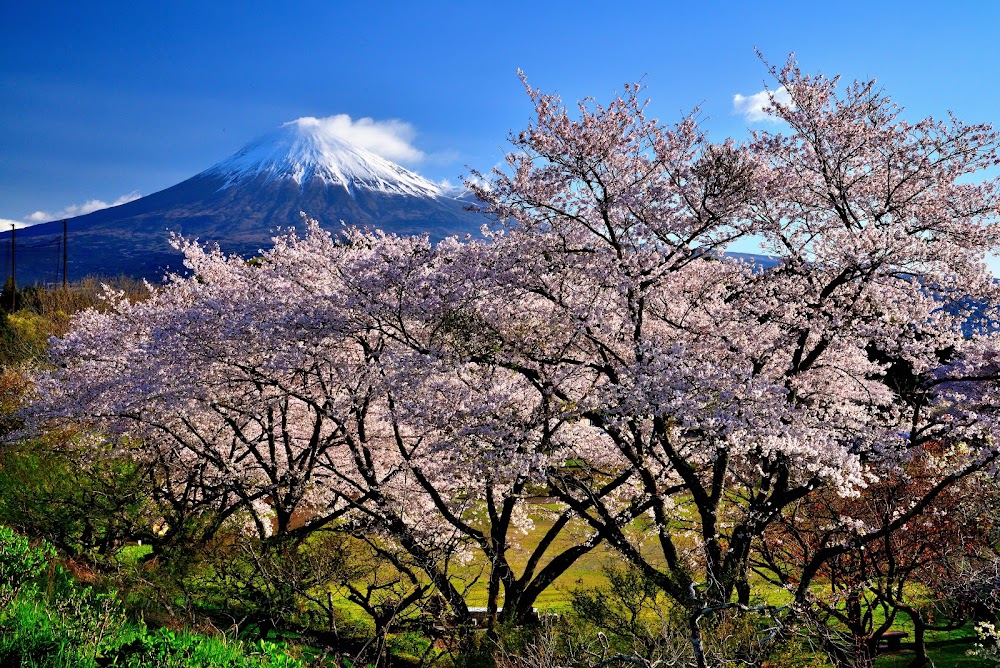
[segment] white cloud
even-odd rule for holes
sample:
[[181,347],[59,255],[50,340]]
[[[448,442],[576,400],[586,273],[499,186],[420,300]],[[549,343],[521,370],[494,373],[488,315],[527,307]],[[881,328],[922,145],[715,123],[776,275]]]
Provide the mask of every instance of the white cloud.
[[96,211],[123,204],[139,199],[141,195],[137,191],[133,191],[117,198],[110,204],[102,200],[96,199],[88,200],[82,204],[72,204],[59,211],[53,212],[38,210],[23,218],[27,225],[83,215]]
[[[772,105],[772,92],[765,89],[749,96],[745,96],[737,93],[733,97],[733,106],[735,113],[743,115],[747,122],[775,121],[780,120],[770,112]],[[791,97],[785,87],[779,87],[773,94],[773,99],[777,102],[787,106],[792,104]]]
[[4,232],[9,231],[12,227],[15,229],[21,229],[32,225],[34,223],[25,222],[2,218],[0,218],[0,232]]
[[378,121],[366,116],[355,120],[346,114],[338,114],[323,118],[305,117],[292,121],[302,127],[319,126],[325,131],[356,146],[367,150],[392,161],[413,163],[422,161],[425,157],[424,153],[411,144],[417,133],[411,124],[397,119]]
[[451,197],[459,197],[469,192],[468,188],[462,183],[454,183],[446,178],[436,182],[436,183],[445,195]]

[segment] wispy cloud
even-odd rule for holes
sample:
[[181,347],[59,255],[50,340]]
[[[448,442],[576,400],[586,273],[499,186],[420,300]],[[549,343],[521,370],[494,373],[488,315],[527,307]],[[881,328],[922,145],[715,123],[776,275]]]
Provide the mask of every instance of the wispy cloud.
[[372,152],[382,157],[393,161],[411,163],[421,162],[426,156],[424,152],[417,148],[412,143],[417,133],[411,124],[397,119],[377,121],[369,117],[353,119],[348,114],[338,114],[324,118],[304,117],[290,122],[304,126],[319,126],[325,131],[358,147]]
[[468,188],[462,183],[455,183],[446,178],[436,182],[436,185],[443,191],[445,195],[452,197],[458,197],[468,192]]
[[[743,116],[748,123],[770,121],[774,122],[779,120],[772,112],[772,92],[766,89],[748,96],[737,93],[733,97],[733,107],[735,112]],[[791,105],[792,99],[788,92],[783,86],[773,92],[773,100],[784,105]]]
[[136,190],[119,197],[110,203],[97,199],[88,200],[81,204],[72,204],[58,211],[53,212],[38,210],[25,217],[23,225],[27,225],[83,215],[96,211],[123,204],[139,199],[141,195]]

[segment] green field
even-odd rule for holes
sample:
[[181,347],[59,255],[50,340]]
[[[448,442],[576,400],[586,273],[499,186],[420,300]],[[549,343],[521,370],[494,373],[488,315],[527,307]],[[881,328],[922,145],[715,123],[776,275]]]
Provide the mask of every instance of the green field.
[[[578,560],[539,597],[535,605],[541,611],[563,613],[571,609],[572,594],[575,590],[600,588],[609,584],[604,570],[607,565],[622,566],[622,561],[612,549],[601,544]],[[936,667],[975,667],[993,665],[982,658],[971,654],[975,648],[976,635],[971,624],[955,632],[928,632],[927,637],[927,653]],[[534,527],[520,540],[521,546],[511,550],[508,556],[517,573],[521,573],[531,551],[549,528],[554,513],[559,507],[555,504],[538,504],[536,512],[532,513]],[[879,655],[875,664],[877,668],[902,668],[908,665],[915,654],[912,648],[913,629],[908,617],[901,613],[892,628],[909,633],[900,651]],[[780,604],[787,600],[787,594],[782,590],[758,582],[755,591],[770,604]],[[485,606],[487,602],[487,591],[485,579],[481,578],[470,589],[467,599],[469,606]],[[551,553],[555,555],[574,544],[572,531],[564,531],[552,546]],[[337,604],[348,617],[359,619],[364,613],[340,596]],[[457,571],[457,578],[472,579],[482,571],[481,567],[473,564]],[[802,661],[820,657],[803,652]]]

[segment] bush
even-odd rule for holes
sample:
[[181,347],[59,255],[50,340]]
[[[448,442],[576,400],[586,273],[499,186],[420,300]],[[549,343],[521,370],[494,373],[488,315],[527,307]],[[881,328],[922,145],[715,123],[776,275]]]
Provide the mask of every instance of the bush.
[[130,645],[121,648],[117,658],[124,660],[119,664],[134,668],[144,668],[148,666],[159,668],[186,668],[190,666],[202,666],[206,668],[295,668],[304,667],[304,663],[288,654],[286,645],[265,640],[249,643],[228,640],[224,638],[204,636],[161,628],[151,631],[143,630]]
[[244,533],[234,526],[225,526],[207,540],[176,541],[158,544],[155,556],[138,556],[136,548],[119,554],[116,581],[130,602],[150,613],[164,610],[192,621],[206,617],[223,626],[253,627],[264,633],[272,629],[309,627],[336,635],[337,625],[334,620],[333,597],[328,594],[350,576],[346,569],[346,537],[336,533],[320,532],[304,537],[278,536],[263,540]]
[[37,587],[24,588],[16,599],[0,614],[0,665],[45,668],[87,668],[112,665],[139,668],[185,668],[189,666],[201,666],[205,668],[304,668],[303,662],[290,655],[286,644],[264,640],[247,642],[163,628],[148,629],[143,622],[129,621],[119,596],[113,591],[101,592],[93,588],[77,586],[66,569],[55,568],[44,590]]
[[8,527],[0,525],[0,609],[7,609],[26,583],[40,575],[56,555],[51,545],[43,543],[36,547],[32,546],[28,539],[17,534]]
[[99,658],[111,655],[129,638],[129,629],[120,603],[114,593],[101,593],[89,588],[78,589],[74,587],[48,598],[36,590],[30,590],[30,595],[20,597],[5,620],[3,637],[0,641],[0,655],[7,664],[50,666],[71,666],[92,665]]
[[46,440],[23,443],[0,451],[0,521],[26,534],[43,537],[74,558],[85,557],[91,561],[110,554],[126,541],[141,537],[151,538],[152,520],[158,517],[149,499],[148,471],[141,463],[125,455],[108,450],[96,456],[81,457],[71,446],[72,435],[49,435]]

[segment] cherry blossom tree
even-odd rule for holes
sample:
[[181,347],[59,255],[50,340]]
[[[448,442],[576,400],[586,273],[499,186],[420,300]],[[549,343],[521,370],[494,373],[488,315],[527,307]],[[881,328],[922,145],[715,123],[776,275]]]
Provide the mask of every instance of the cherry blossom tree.
[[[445,289],[444,267],[467,250],[455,242],[432,247],[427,240],[352,232],[339,244],[310,221],[305,237],[278,236],[275,247],[253,263],[180,241],[192,275],[174,278],[145,301],[134,303],[111,294],[109,310],[79,315],[70,334],[52,347],[59,368],[39,378],[39,398],[33,410],[51,429],[61,423],[81,424],[122,439],[122,447],[141,447],[161,470],[156,493],[174,512],[166,524],[177,532],[195,522],[203,539],[225,525],[241,525],[259,538],[303,536],[317,529],[334,528],[368,536],[370,547],[389,563],[402,551],[444,597],[461,624],[472,623],[464,593],[473,583],[455,575],[456,561],[484,562],[491,613],[522,621],[531,615],[534,601],[564,571],[598,543],[591,531],[577,535],[570,510],[545,510],[530,504],[531,484],[545,481],[536,471],[530,437],[539,428],[536,407],[517,373],[462,362],[469,326],[457,311],[439,310],[419,321],[430,283]],[[533,523],[528,509],[551,516],[542,539],[528,551],[525,565],[514,568],[510,556]],[[408,577],[417,592],[426,593],[425,580]]]
[[[523,621],[534,599],[580,556],[604,541],[675,602],[690,634],[692,662],[707,666],[700,626],[711,619],[753,610],[786,617],[804,609],[811,584],[829,562],[905,528],[953,485],[997,461],[998,294],[982,260],[996,244],[996,184],[980,174],[998,164],[997,137],[990,127],[929,119],[912,122],[870,82],[839,87],[839,80],[802,74],[791,60],[773,75],[792,101],[771,103],[780,130],[755,133],[746,144],[709,142],[693,114],[670,127],[648,118],[637,85],[605,106],[588,99],[571,111],[556,97],[527,87],[537,118],[513,137],[506,167],[469,184],[498,223],[483,241],[409,239],[349,230],[336,242],[316,229],[278,237],[274,249],[250,263],[185,243],[191,277],[174,279],[141,305],[118,300],[108,314],[86,313],[54,348],[55,368],[39,380],[38,416],[86,424],[145,446],[163,469],[162,493],[187,512],[245,524],[262,537],[338,524],[385,537],[428,577],[460,618],[469,619],[462,588],[448,564],[467,556],[485,563],[490,613]],[[891,521],[812,551],[786,583],[791,604],[780,610],[756,604],[750,562],[771,524],[794,519],[793,508],[819,492],[858,497],[932,441],[940,449],[939,466]],[[517,568],[510,555],[531,523],[534,493],[558,498],[548,531]],[[724,255],[729,243],[755,237],[778,264],[768,269]]]
[[[828,545],[803,566],[790,593],[801,604],[823,563],[904,527],[948,486],[996,461],[996,288],[984,265],[985,252],[996,245],[996,182],[975,180],[975,175],[997,164],[996,135],[989,127],[927,119],[913,124],[871,83],[854,83],[838,93],[838,80],[803,75],[791,61],[774,74],[792,102],[771,104],[783,131],[755,133],[747,145],[710,144],[691,116],[670,129],[648,120],[635,87],[606,107],[585,101],[573,115],[557,98],[529,88],[538,120],[513,138],[508,170],[497,171],[477,192],[507,229],[492,242],[497,266],[480,289],[477,317],[500,351],[479,359],[521,373],[580,431],[569,446],[574,466],[552,466],[547,475],[555,494],[687,611],[696,664],[705,665],[698,626],[703,618],[752,603],[747,564],[755,544],[770,524],[820,487],[855,496],[930,439],[955,449],[933,483],[889,524],[858,536],[853,545]],[[768,271],[719,255],[732,238],[755,234],[780,265]]]

